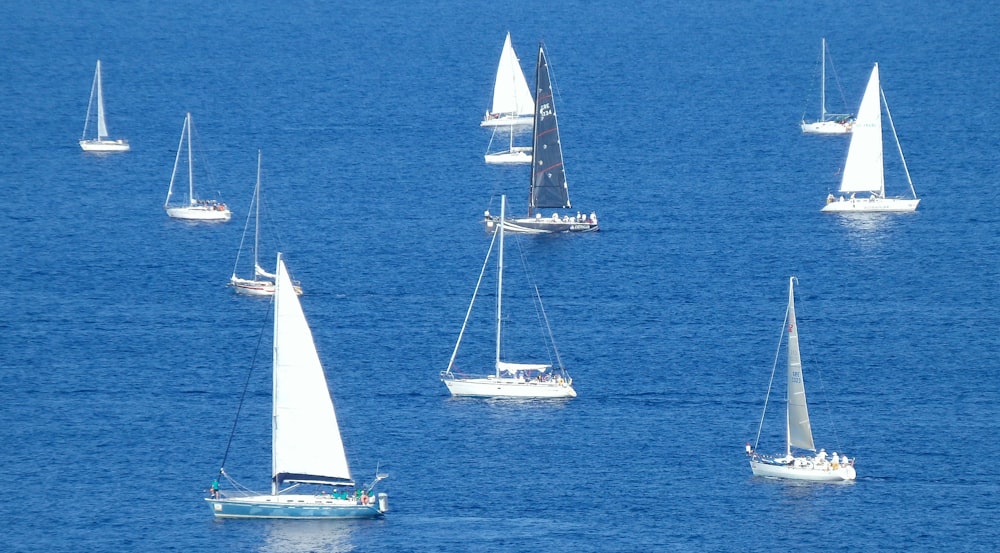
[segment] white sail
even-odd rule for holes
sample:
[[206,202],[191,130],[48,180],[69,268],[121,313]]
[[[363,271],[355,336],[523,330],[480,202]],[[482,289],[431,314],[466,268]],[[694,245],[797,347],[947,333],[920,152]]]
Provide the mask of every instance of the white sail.
[[277,279],[274,300],[273,405],[273,474],[276,485],[284,481],[299,482],[327,482],[353,484],[328,386],[312,335],[284,263],[279,253],[277,264]]
[[534,112],[534,103],[525,77],[511,43],[510,32],[506,36],[499,63],[494,88],[492,114],[516,114],[522,116],[531,116]]
[[844,193],[871,192],[884,197],[883,151],[880,94],[879,66],[875,64],[861,102],[853,128],[851,140],[839,190]]
[[101,76],[100,60],[97,60],[96,78],[97,80],[97,120],[98,130],[97,137],[100,141],[106,139],[109,135],[106,123],[103,98]]
[[789,296],[787,317],[788,321],[787,366],[787,434],[788,446],[811,450],[815,450],[808,412],[799,346],[798,333],[794,303],[794,277],[789,282]]

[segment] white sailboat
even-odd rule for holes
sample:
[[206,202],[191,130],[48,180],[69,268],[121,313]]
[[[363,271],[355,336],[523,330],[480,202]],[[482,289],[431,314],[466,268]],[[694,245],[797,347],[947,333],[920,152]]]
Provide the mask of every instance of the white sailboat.
[[[378,473],[372,483],[357,489],[351,476],[332,399],[311,331],[280,253],[277,257],[277,274],[274,301],[273,349],[272,464],[271,492],[267,494],[247,490],[231,479],[224,469],[225,459],[220,474],[233,485],[235,491],[221,490],[215,481],[207,501],[217,518],[270,518],[313,519],[380,518],[388,509],[387,493],[373,494],[373,486],[388,475]],[[307,492],[298,488],[311,486],[317,490]]]
[[[875,63],[859,109],[842,175],[839,198],[830,193],[822,212],[914,212],[919,202],[913,185],[884,94],[880,86],[879,67]],[[886,112],[912,196],[912,198],[887,198],[885,192],[881,104],[885,105]],[[864,197],[857,197],[857,194],[868,194]]]
[[[96,68],[86,115],[84,129],[79,143],[83,151],[94,152],[122,152],[130,150],[130,144],[124,139],[110,139],[107,127],[103,96],[101,72],[101,61],[97,60]],[[87,139],[87,131],[93,110],[96,102],[96,137]]]
[[[505,195],[501,199],[501,218],[494,231],[493,238],[456,344],[446,370],[439,375],[453,396],[520,398],[576,398],[576,393],[572,386],[572,380],[563,366],[556,350],[557,368],[550,363],[518,363],[501,360],[501,351],[503,328],[504,220],[506,200]],[[497,245],[497,273],[496,320],[494,374],[487,376],[463,376],[454,371],[455,362],[486,268],[495,245]]]
[[[191,139],[191,115],[189,111],[185,118],[164,207],[169,217],[178,219],[202,221],[230,221],[231,213],[226,204],[213,200],[201,200],[196,198],[194,193],[193,150]],[[172,203],[175,182],[185,141],[187,145],[188,169],[188,184],[186,198],[186,202],[177,204]]]
[[808,134],[849,134],[855,121],[851,114],[840,114],[828,113],[826,107],[826,60],[829,55],[829,50],[823,37],[821,51],[821,93],[820,97],[821,115],[819,119],[809,123],[803,118],[801,122],[802,132]]
[[510,32],[506,36],[498,65],[494,88],[492,109],[487,111],[481,124],[482,127],[528,126],[532,125],[532,115],[534,111],[534,103],[523,72],[511,43]]
[[499,165],[511,165],[530,164],[532,159],[532,148],[529,146],[518,146],[514,144],[515,126],[510,126],[506,128],[508,141],[505,149],[499,150],[493,150],[494,146],[497,141],[498,135],[503,134],[504,129],[500,127],[494,127],[492,136],[484,157],[486,164]]
[[[276,275],[268,272],[259,265],[260,225],[260,209],[261,199],[260,195],[261,183],[261,151],[258,149],[257,178],[251,208],[248,212],[243,234],[230,282],[237,293],[255,296],[269,296],[274,294]],[[253,262],[251,278],[242,278],[237,276],[237,270],[245,241],[251,215],[253,215],[254,221],[253,251],[252,258]],[[302,295],[302,289],[296,282],[294,288],[297,295]]]
[[[794,302],[794,284],[797,280],[794,276],[789,278],[789,295],[782,335],[787,335],[787,350],[786,435],[786,448],[783,456],[767,456],[759,454],[756,450],[764,420],[763,413],[753,448],[748,443],[746,449],[753,474],[759,476],[812,481],[841,481],[854,480],[856,476],[854,465],[855,460],[835,452],[828,458],[824,448],[816,454],[807,405]],[[793,454],[793,449],[811,451],[811,455]],[[765,399],[765,414],[767,404]]]
[[[596,213],[591,212],[589,216],[581,213],[560,215],[557,211],[545,217],[538,210],[542,208],[571,208],[556,111],[552,89],[551,78],[543,47],[540,43],[536,68],[537,100],[533,124],[532,167],[530,178],[528,216],[508,218],[503,222],[506,232],[534,234],[569,232],[586,232],[599,230]],[[487,231],[491,231],[499,222],[499,218],[486,211],[483,220]]]

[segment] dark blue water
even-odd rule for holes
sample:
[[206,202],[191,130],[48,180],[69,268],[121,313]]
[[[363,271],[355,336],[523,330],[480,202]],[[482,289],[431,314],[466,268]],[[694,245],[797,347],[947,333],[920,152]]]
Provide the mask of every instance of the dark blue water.
[[[996,483],[1000,274],[996,144],[1000,27],[988,3],[935,7],[903,2],[827,2],[794,9],[763,2],[508,4],[446,1],[349,6],[338,3],[70,2],[18,3],[0,18],[2,168],[0,365],[3,374],[0,533],[2,551],[499,551],[992,550],[1000,540]],[[353,470],[361,482],[386,469],[392,510],[386,520],[340,524],[214,520],[201,498],[219,463],[268,306],[226,288],[252,193],[257,147],[264,150],[265,206],[291,270],[307,290],[302,299],[330,379]],[[488,104],[499,48],[508,29],[530,76],[536,40],[545,40],[554,74],[571,195],[578,208],[601,216],[602,231],[589,236],[528,238],[521,243],[543,295],[563,360],[574,376],[579,397],[564,404],[453,400],[436,377],[447,363],[488,242],[477,219],[505,191],[515,212],[524,212],[526,169],[489,167],[481,161],[490,135],[477,124]],[[848,101],[856,104],[875,60],[922,204],[916,214],[843,218],[819,213],[846,153],[846,139],[801,136],[798,118],[816,113],[816,66],[821,36],[827,36]],[[858,456],[858,481],[848,485],[805,485],[752,478],[742,448],[756,433],[792,274],[798,275],[800,336],[818,445]],[[229,202],[236,216],[226,225],[191,225],[169,220],[161,208],[185,111],[194,113],[199,151],[213,173],[200,192]],[[255,379],[226,469],[246,484],[266,489],[269,469],[268,383],[264,370]],[[104,157],[82,154],[77,145],[96,58],[102,58],[110,131],[131,141],[131,153]],[[886,150],[890,194],[906,190],[892,149]],[[761,447],[780,450],[780,429],[770,426]]]

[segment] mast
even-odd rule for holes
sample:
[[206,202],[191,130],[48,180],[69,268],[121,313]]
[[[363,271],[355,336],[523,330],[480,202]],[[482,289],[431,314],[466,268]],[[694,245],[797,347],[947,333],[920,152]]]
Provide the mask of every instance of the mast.
[[826,121],[825,96],[825,64],[826,52],[825,37],[821,39],[822,43],[821,58],[821,117],[820,121]]
[[257,281],[258,254],[259,236],[259,216],[261,176],[261,160],[262,154],[260,148],[258,151],[257,178],[254,199],[256,204],[255,219],[255,230],[253,254],[254,264],[253,273],[253,280]]
[[504,241],[504,227],[506,196],[502,194],[501,199],[500,228],[499,231],[499,245],[498,264],[496,312],[496,335],[495,358],[495,376],[500,377],[500,360],[501,336],[502,314],[502,289],[503,267]]
[[278,393],[278,350],[279,324],[281,319],[279,310],[281,306],[280,291],[280,284],[282,260],[282,254],[278,251],[276,263],[276,272],[278,276],[275,283],[275,292],[272,299],[273,321],[272,368],[272,433],[272,451],[271,458],[272,464],[271,495],[276,496],[279,490],[278,475],[279,471],[278,464],[278,412],[279,408]]
[[186,116],[185,124],[187,136],[188,152],[188,158],[189,188],[189,206],[194,205],[193,186],[193,157],[191,137],[191,115],[189,111]]

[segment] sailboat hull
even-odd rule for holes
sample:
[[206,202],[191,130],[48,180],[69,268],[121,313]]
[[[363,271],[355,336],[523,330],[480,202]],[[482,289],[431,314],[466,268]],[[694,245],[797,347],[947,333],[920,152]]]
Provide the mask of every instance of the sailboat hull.
[[352,499],[335,499],[328,497],[313,495],[265,495],[239,498],[205,499],[209,504],[215,517],[220,518],[310,519],[370,519],[383,517],[387,503],[386,494],[379,494],[378,501],[370,504],[362,504]]
[[822,212],[848,213],[857,212],[914,212],[919,204],[920,199],[882,198],[878,197],[860,198],[845,198],[841,196],[835,199],[828,197],[828,203],[822,208]]
[[[241,294],[253,296],[272,296],[275,291],[275,286],[274,282],[262,280],[257,280],[243,279],[236,277],[232,277],[229,284],[233,286],[236,292]],[[294,288],[296,295],[302,296],[302,288],[296,284]]]
[[808,123],[804,121],[801,122],[801,129],[803,133],[808,134],[840,135],[852,133],[853,121],[819,121]]
[[94,152],[123,152],[131,150],[128,142],[122,139],[112,140],[91,139],[89,140],[80,140],[79,143],[83,151]]
[[828,482],[848,481],[856,479],[856,473],[853,465],[834,465],[828,462],[816,463],[806,458],[796,458],[793,462],[786,464],[765,461],[758,457],[750,460],[751,469],[755,476],[807,481]]
[[570,382],[553,380],[543,381],[508,378],[488,377],[484,378],[442,378],[453,397],[491,397],[514,398],[572,398],[577,396]]
[[533,124],[533,115],[524,115],[504,114],[497,116],[488,113],[479,126],[486,128],[499,127],[531,127]]
[[[507,218],[504,222],[504,230],[508,233],[535,234],[578,232],[590,232],[599,230],[597,222],[588,218],[579,220],[574,217],[565,216],[561,218],[555,217],[544,218],[540,217],[530,218]],[[499,217],[487,215],[484,221],[487,232],[493,232],[495,226],[499,224]]]
[[486,164],[504,165],[521,164],[530,164],[532,158],[531,151],[531,147],[516,147],[511,151],[486,154],[484,157]]
[[166,209],[168,216],[175,219],[205,221],[229,221],[231,218],[231,212],[223,206],[220,210],[221,205],[209,206],[198,206],[172,207]]

